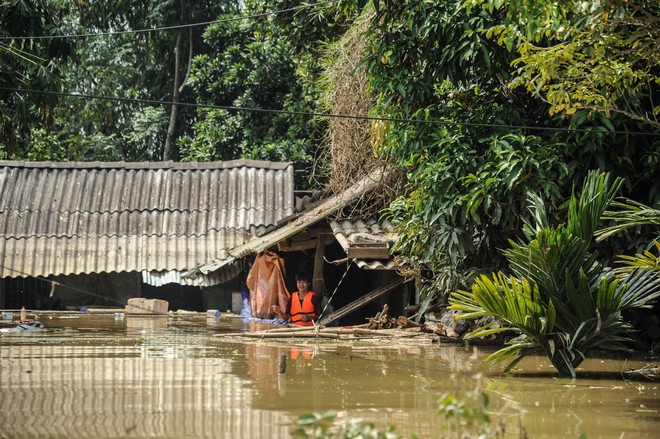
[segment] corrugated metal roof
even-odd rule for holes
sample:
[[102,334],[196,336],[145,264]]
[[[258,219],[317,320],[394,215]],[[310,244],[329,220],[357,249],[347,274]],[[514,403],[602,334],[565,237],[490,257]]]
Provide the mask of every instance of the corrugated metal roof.
[[329,224],[333,233],[345,251],[352,245],[357,244],[361,245],[378,244],[386,244],[390,246],[396,239],[394,227],[389,221],[385,221],[379,222],[372,218],[368,219],[351,221],[346,220],[338,222],[334,221]]
[[386,245],[388,250],[386,258],[377,259],[355,258],[347,258],[353,260],[359,268],[367,270],[401,270],[407,266],[400,258],[394,258],[389,255],[389,250],[398,237],[393,226],[390,222],[385,220],[380,222],[372,218],[363,220],[331,222],[330,227],[337,240],[345,251],[350,255],[350,250],[352,246],[360,246],[360,250],[363,252],[370,246],[378,247],[382,245]]
[[401,270],[408,267],[406,265],[402,265],[397,261],[393,259],[384,260],[371,260],[355,259],[354,261],[359,268],[366,270],[387,270],[396,271]]
[[225,257],[227,251],[267,232],[280,220],[293,214],[293,168],[291,164],[242,160],[227,162],[193,163],[123,163],[69,163],[0,161],[0,277],[63,275],[100,272],[188,270],[208,261]]
[[358,199],[364,194],[377,188],[385,175],[385,169],[378,168],[355,183],[351,188],[319,202],[316,206],[303,213],[287,224],[270,232],[263,236],[249,241],[242,245],[230,250],[227,257],[219,258],[213,262],[201,265],[195,270],[207,274],[213,272],[239,259],[251,254],[256,254],[269,248],[277,243],[290,237],[343,208]]
[[202,287],[207,287],[224,283],[230,281],[240,274],[243,268],[241,263],[237,261],[220,270],[206,275],[198,272],[193,275],[188,275],[188,272],[174,271],[152,272],[146,271],[142,271],[142,280],[143,282],[156,287],[172,283],[183,285]]

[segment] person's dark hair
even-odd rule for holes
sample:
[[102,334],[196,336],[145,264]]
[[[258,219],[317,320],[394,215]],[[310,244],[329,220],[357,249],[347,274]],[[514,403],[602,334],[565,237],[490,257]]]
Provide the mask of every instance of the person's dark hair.
[[311,283],[311,278],[308,274],[304,272],[301,272],[296,274],[295,279],[297,281],[306,281]]

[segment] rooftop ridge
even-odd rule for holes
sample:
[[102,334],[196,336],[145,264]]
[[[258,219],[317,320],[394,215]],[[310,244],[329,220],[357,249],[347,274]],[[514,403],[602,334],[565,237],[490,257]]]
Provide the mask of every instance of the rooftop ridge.
[[89,162],[63,162],[41,161],[22,161],[0,160],[0,167],[27,168],[70,169],[112,169],[145,170],[167,169],[176,170],[209,170],[228,169],[246,167],[253,168],[281,170],[293,165],[292,162],[277,162],[257,160],[241,159],[236,160],[205,162],[176,162],[172,161],[150,162],[127,162],[123,161],[113,162],[101,162],[97,161]]

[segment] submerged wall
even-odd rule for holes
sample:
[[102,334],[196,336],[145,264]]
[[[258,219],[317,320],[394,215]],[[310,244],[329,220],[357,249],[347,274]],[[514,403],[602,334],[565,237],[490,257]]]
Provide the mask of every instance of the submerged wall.
[[203,289],[202,294],[202,302],[205,309],[217,309],[223,312],[232,309],[232,294],[236,292],[240,294],[240,283],[236,278],[235,280]]

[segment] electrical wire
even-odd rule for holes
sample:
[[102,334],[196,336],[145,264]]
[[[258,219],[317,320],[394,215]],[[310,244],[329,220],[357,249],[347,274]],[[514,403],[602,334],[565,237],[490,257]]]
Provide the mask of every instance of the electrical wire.
[[[373,121],[428,124],[450,126],[469,126],[485,128],[501,128],[538,131],[588,133],[593,131],[589,129],[579,128],[546,127],[523,125],[496,124],[469,122],[458,122],[434,120],[379,117],[360,115],[307,112],[271,109],[178,102],[113,97],[74,93],[58,92],[16,88],[0,87],[1,90],[23,93],[42,94],[114,101],[128,103],[139,103],[152,105],[167,106],[175,105],[184,107],[218,109],[223,109],[229,111],[238,111],[298,115],[313,117],[355,119]],[[254,14],[238,16],[216,20],[182,25],[167,26],[155,28],[99,33],[40,36],[0,36],[0,40],[33,40],[79,38],[134,34],[183,29],[205,26],[212,24],[237,21],[258,18],[286,13],[313,7],[336,3],[340,0],[328,0],[321,2],[306,4],[284,9]],[[607,132],[612,134],[660,136],[660,132],[626,131],[614,130]]]
[[332,300],[334,296],[338,290],[344,279],[352,265],[353,260],[348,262],[346,269],[336,287],[330,297],[321,311],[319,317],[316,322],[313,322],[315,327],[320,326],[320,320],[322,320],[325,312],[328,306],[330,306]]
[[180,25],[166,26],[155,28],[141,29],[100,33],[75,34],[61,35],[23,36],[0,36],[0,40],[52,40],[57,39],[80,38],[134,34],[148,33],[155,32],[199,27],[213,24],[238,21],[257,18],[266,17],[328,4],[336,3],[340,0],[329,0],[327,1],[301,5],[285,9],[255,14],[237,16],[233,17],[203,22]]
[[[359,115],[311,112],[247,107],[180,102],[114,97],[76,93],[5,87],[0,87],[0,90],[21,93],[27,93],[40,94],[87,99],[91,100],[96,99],[125,103],[144,104],[162,106],[178,106],[190,108],[220,109],[229,111],[295,115],[310,117],[348,119],[382,122],[389,122],[423,124],[445,126],[465,126],[485,128],[554,132],[592,133],[593,130],[582,128],[545,127],[539,126],[470,122],[464,121],[448,121],[428,119],[415,119]],[[615,130],[606,132],[610,134],[637,135],[660,136],[660,132],[626,131]]]

